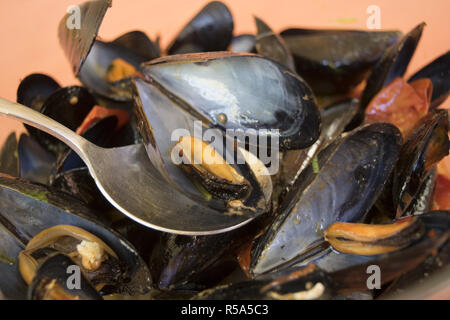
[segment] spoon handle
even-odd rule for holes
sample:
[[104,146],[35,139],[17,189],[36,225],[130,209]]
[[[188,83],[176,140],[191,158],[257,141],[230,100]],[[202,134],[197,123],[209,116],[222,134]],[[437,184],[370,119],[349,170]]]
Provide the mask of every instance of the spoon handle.
[[19,120],[38,129],[42,130],[62,141],[72,149],[86,162],[88,157],[86,154],[87,151],[93,144],[63,125],[52,119],[32,109],[17,103],[12,102],[2,98],[0,98],[0,114]]

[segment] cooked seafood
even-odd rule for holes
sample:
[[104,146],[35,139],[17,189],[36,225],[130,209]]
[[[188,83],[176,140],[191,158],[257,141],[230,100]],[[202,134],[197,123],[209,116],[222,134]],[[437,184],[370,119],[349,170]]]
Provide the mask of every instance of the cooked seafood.
[[[83,23],[80,29],[68,29],[65,14],[58,27],[58,37],[73,72],[82,84],[62,87],[50,74],[32,73],[21,80],[17,90],[17,102],[54,119],[99,147],[110,148],[137,145],[145,171],[133,163],[133,181],[145,181],[145,207],[155,219],[168,220],[162,229],[173,233],[153,230],[126,217],[103,196],[80,155],[55,138],[30,126],[20,137],[11,132],[0,151],[0,299],[69,300],[134,299],[226,299],[297,300],[389,298],[433,274],[448,272],[450,249],[450,213],[449,111],[437,108],[449,98],[450,52],[445,52],[408,78],[403,78],[426,24],[422,22],[409,32],[292,28],[279,32],[255,16],[256,32],[235,35],[232,11],[221,1],[208,2],[181,30],[164,50],[159,49],[160,36],[151,39],[144,31],[128,31],[111,41],[103,41],[97,35],[112,0],[87,1],[79,6]],[[375,265],[382,270],[379,289],[368,288],[368,268]],[[79,288],[68,287],[71,267],[79,268]],[[190,221],[194,221],[186,235],[174,234]],[[207,235],[211,222],[220,228],[221,234]],[[125,177],[116,164],[117,172],[107,173]]]

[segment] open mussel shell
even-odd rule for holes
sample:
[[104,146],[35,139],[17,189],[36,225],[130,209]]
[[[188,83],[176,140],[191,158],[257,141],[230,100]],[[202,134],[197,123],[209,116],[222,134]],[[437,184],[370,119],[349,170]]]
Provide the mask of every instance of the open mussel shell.
[[229,273],[238,268],[235,261],[234,256],[235,252],[246,243],[252,240],[270,221],[270,214],[265,214],[255,219],[248,224],[238,229],[217,235],[199,236],[194,237],[164,233],[160,234],[151,255],[149,265],[155,282],[160,289],[188,289],[203,290],[217,284],[227,277]]
[[371,265],[375,265],[379,267],[382,273],[380,284],[383,285],[412,270],[422,263],[429,257],[434,258],[437,251],[447,243],[450,235],[450,216],[448,211],[433,211],[421,215],[417,217],[426,228],[423,237],[413,243],[407,247],[393,252],[371,256],[365,256],[337,253],[333,252],[329,255],[316,262],[321,268],[325,268],[326,272],[331,272],[330,276],[338,283],[341,291],[367,290],[367,268]]
[[229,51],[240,53],[256,53],[256,47],[255,49],[256,42],[256,38],[254,35],[250,34],[243,34],[235,36],[234,36],[229,47]]
[[428,78],[432,81],[433,85],[433,90],[431,100],[430,108],[437,108],[440,104],[444,102],[448,96],[450,91],[450,51],[447,51],[446,53],[440,56],[421,69],[411,76],[408,82],[411,82],[415,80],[424,78]]
[[98,189],[98,188],[87,167],[81,167],[62,172],[55,175],[52,179],[51,186],[57,189],[73,196],[87,205],[90,208],[102,210],[107,206],[107,201]]
[[58,34],[60,43],[73,68],[74,73],[87,88],[100,95],[116,100],[122,101],[131,100],[130,81],[128,75],[123,79],[118,79],[108,82],[107,73],[113,62],[118,59],[131,68],[138,69],[140,63],[160,56],[160,50],[159,45],[154,43],[141,31],[132,31],[124,34],[109,43],[97,39],[97,33],[107,9],[111,6],[111,0],[88,1],[79,6],[82,22],[78,28],[72,26],[73,18],[67,13],[59,23]]
[[156,40],[156,42],[151,41],[145,33],[138,30],[125,33],[114,40],[112,42],[120,46],[129,50],[139,57],[144,61],[148,61],[160,56],[161,56],[161,51],[159,45],[159,39]]
[[[381,299],[397,299],[401,296],[404,299],[423,299],[430,296],[430,292],[437,292],[447,287],[449,280],[448,276],[449,268],[448,262],[450,258],[450,242],[448,240],[436,249],[418,265],[411,270],[398,277],[386,286],[382,293],[378,298]],[[436,211],[423,215],[426,224],[438,230],[447,228],[448,229],[449,225],[445,217],[448,213]]]
[[311,265],[306,267],[294,268],[256,278],[251,280],[218,286],[199,293],[194,299],[199,300],[219,300],[217,299],[232,300],[240,299],[247,300],[320,300],[332,298],[336,289],[332,280],[325,272],[314,266]]
[[397,160],[401,143],[401,134],[395,126],[385,123],[378,123],[362,127],[342,137],[331,144],[318,155],[318,171],[314,171],[311,165],[306,168],[291,190],[285,197],[278,211],[280,212],[271,226],[255,242],[252,248],[251,255],[250,273],[256,275],[287,267],[321,246],[322,232],[332,223],[336,221],[362,221],[382,190]]
[[[372,265],[378,265],[383,270],[383,265],[390,265],[386,272],[386,279],[382,279],[383,283],[388,282],[399,275],[408,271],[414,268],[428,257],[435,261],[432,251],[445,247],[446,239],[448,239],[449,221],[449,217],[448,212],[428,212],[417,217],[418,222],[426,229],[420,232],[421,237],[418,239],[414,239],[415,233],[405,235],[407,239],[404,237],[395,239],[401,242],[410,242],[407,247],[381,254],[373,255],[366,255],[343,253],[333,249],[326,249],[319,257],[315,257],[304,263],[298,265],[303,266],[313,264],[332,275],[337,282],[340,279],[347,284],[340,289],[347,290],[353,287],[351,280],[352,274],[349,270],[353,271],[355,278],[356,290],[362,290],[364,285],[363,281],[367,281],[367,266]],[[362,277],[365,272],[366,278]]]
[[[84,138],[98,146],[105,148],[111,147],[111,141],[114,135],[114,131],[116,127],[118,121],[116,116],[110,116],[100,120],[95,123],[83,133],[80,135]],[[56,174],[64,172],[73,169],[82,168],[87,166],[75,151],[69,149],[60,155],[56,164]]]
[[[129,77],[112,82],[108,81],[107,74],[111,67],[113,61],[120,59],[136,70],[138,69],[141,63],[159,57],[159,50],[143,32],[133,31],[123,35],[116,39],[110,42],[104,42],[97,39],[93,44],[91,50],[79,72],[78,77],[85,86],[96,93],[109,98],[120,101],[126,101],[132,99],[130,88]],[[135,45],[142,43],[139,47]]]
[[414,131],[403,145],[400,154],[399,160],[393,173],[392,194],[393,213],[398,217],[402,215],[415,197],[427,174],[434,165],[449,153],[450,144],[448,136],[449,125],[448,114],[447,110],[437,110],[429,113],[419,122]]
[[291,53],[281,36],[273,32],[273,30],[263,21],[257,17],[254,17],[255,23],[257,27],[256,44],[255,43],[256,50],[259,54],[275,61],[287,67],[291,71],[295,72],[295,67],[293,58]]
[[[43,114],[61,123],[61,124],[74,131],[80,126],[85,118],[96,103],[95,99],[86,88],[78,86],[69,86],[58,90],[48,97],[44,103],[40,111]],[[52,136],[42,131],[35,128],[29,127],[28,130],[31,136],[43,147],[47,150],[57,155],[67,148],[67,147],[64,143]]]
[[372,68],[370,76],[368,77],[366,86],[362,94],[361,101],[361,110],[364,111],[367,106],[375,95],[384,87],[397,77],[402,77],[406,71],[410,61],[415,51],[422,34],[425,23],[421,23],[408,33],[401,38],[393,45],[388,49],[384,53],[375,66]]
[[[110,206],[108,201],[104,197],[98,188],[87,167],[83,160],[72,149],[67,149],[64,153],[60,154],[54,166],[54,170],[49,183],[54,187],[69,194],[82,201],[89,207],[103,211]],[[116,116],[110,116],[100,120],[95,123],[83,133],[81,135],[89,141],[101,147],[113,147],[112,142],[116,133],[114,131],[118,122]]]
[[[97,35],[99,29],[107,10],[112,4],[112,0],[97,0],[86,2],[78,6],[79,10],[79,16],[69,11],[61,20],[58,27],[58,35],[59,41],[72,67],[74,74],[77,75],[86,58]],[[78,18],[79,21],[73,20]],[[76,25],[78,21],[80,25]]]
[[48,184],[51,175],[53,171],[53,168],[56,158],[53,154],[43,148],[38,142],[34,140],[32,136],[22,134],[20,137],[18,147],[18,153],[20,170],[19,177],[35,182],[44,184]]
[[1,175],[0,180],[0,231],[3,235],[0,239],[0,251],[2,255],[0,266],[3,276],[0,280],[0,286],[5,296],[24,300],[26,296],[26,287],[18,272],[17,259],[19,253],[34,236],[44,230],[57,225],[69,225],[81,228],[103,240],[129,268],[129,274],[130,281],[124,284],[122,289],[126,289],[134,293],[144,293],[150,291],[151,281],[151,276],[145,264],[131,244],[117,233],[99,223],[94,212],[89,209],[80,201],[64,193],[42,185],[29,182],[21,179],[8,177]]
[[342,253],[370,256],[396,251],[408,246],[420,239],[425,234],[425,228],[422,222],[415,217],[407,217],[395,221],[395,223],[385,224],[371,224],[359,223],[335,222],[325,230],[324,239],[336,250]]
[[212,1],[205,6],[180,32],[169,46],[166,51],[168,55],[187,53],[218,51],[222,51],[226,50],[232,39],[234,24],[232,15],[226,5],[219,1]]
[[81,228],[70,225],[57,225],[44,230],[33,237],[27,244],[24,250],[20,252],[18,258],[20,275],[30,285],[35,277],[38,266],[55,253],[61,253],[70,256],[73,261],[73,265],[81,272],[98,291],[106,292],[104,291],[120,292],[129,280],[128,271],[129,266],[119,259],[115,251],[99,238]]
[[54,79],[47,75],[38,73],[34,73],[29,75],[21,81],[17,91],[17,102],[21,104],[29,107],[37,111],[40,111],[45,101],[50,95],[56,91],[62,87],[54,80]]
[[326,95],[342,93],[347,93],[354,88],[365,78],[367,73],[381,57],[386,49],[398,39],[401,33],[397,31],[376,31],[342,30],[288,29],[280,33],[293,56],[297,72],[306,80],[316,95]]
[[0,172],[6,174],[10,175],[14,177],[19,177],[19,168],[18,147],[18,143],[15,131],[9,134],[0,150]]
[[142,65],[142,71],[147,79],[172,101],[199,120],[205,121],[207,125],[212,125],[223,130],[230,129],[236,130],[259,129],[269,130],[265,135],[279,139],[279,146],[283,149],[296,149],[308,147],[316,141],[320,132],[320,116],[312,92],[307,84],[299,77],[284,67],[268,59],[256,55],[225,52],[206,53],[170,56],[151,61]]
[[[229,200],[218,198],[208,199],[198,188],[191,176],[182,171],[181,159],[179,165],[172,157],[177,157],[178,153],[174,151],[181,137],[190,136],[202,140],[204,126],[197,119],[180,107],[157,87],[138,78],[135,82],[135,99],[138,109],[138,115],[141,133],[144,139],[147,152],[151,162],[158,170],[161,175],[178,193],[183,194],[200,204],[224,212],[230,212]],[[232,158],[226,157],[227,161],[225,165],[237,171],[251,186],[249,194],[241,202],[252,211],[252,215],[267,211],[272,189],[271,181],[264,164],[249,152],[239,148],[238,153],[243,161],[239,163]],[[215,129],[207,132],[214,133],[215,144],[208,144],[224,159],[222,151],[216,149],[216,143],[222,145],[223,136],[220,130]],[[230,146],[234,148],[233,142],[228,141],[223,149],[227,153]],[[249,211],[243,208],[242,212]],[[234,154],[235,150],[231,150]]]
[[408,206],[404,211],[404,216],[419,215],[430,211],[433,209],[434,193],[435,188],[436,184],[437,174],[437,169],[432,167],[425,175],[422,182],[419,186],[417,191],[415,195]]
[[237,265],[232,260],[231,254],[247,236],[241,231],[248,230],[248,225],[236,230],[217,235],[189,237],[191,236],[176,235],[165,233],[161,234],[154,248],[149,261],[149,264],[155,284],[162,290],[202,290],[217,284],[230,274]]
[[29,287],[27,296],[29,300],[101,300],[102,298],[93,286],[89,282],[81,272],[79,274],[78,284],[74,283],[69,289],[68,285],[71,281],[72,273],[67,271],[71,268],[69,267],[77,265],[69,257],[63,254],[58,253],[50,256],[38,267],[32,282]]

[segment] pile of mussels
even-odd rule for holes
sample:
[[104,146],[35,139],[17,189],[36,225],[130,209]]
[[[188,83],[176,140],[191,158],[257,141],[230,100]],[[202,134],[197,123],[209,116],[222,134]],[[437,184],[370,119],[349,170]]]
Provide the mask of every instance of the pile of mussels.
[[[153,164],[172,188],[185,197],[229,214],[224,208],[244,206],[256,215],[250,222],[234,230],[214,235],[178,235],[149,229],[122,215],[102,196],[83,161],[62,142],[30,126],[18,140],[12,132],[0,151],[0,298],[11,299],[369,299],[387,297],[435,272],[448,271],[450,211],[449,135],[449,112],[439,107],[447,98],[450,86],[450,52],[445,53],[407,79],[403,77],[426,24],[421,23],[405,35],[398,31],[373,31],[291,28],[276,34],[266,23],[255,17],[257,34],[233,35],[233,18],[228,8],[217,0],[206,5],[181,31],[165,50],[140,31],[130,31],[111,41],[101,41],[96,35],[111,1],[99,0],[80,4],[81,29],[69,28],[70,13],[62,18],[58,31],[59,40],[81,85],[62,87],[50,76],[36,73],[26,76],[18,86],[17,101],[61,123],[97,145],[108,148],[144,143]],[[188,144],[198,138],[188,134],[177,142],[171,142],[170,133],[182,127],[192,134],[192,122],[201,121],[203,128],[215,128],[224,134],[227,129],[265,129],[277,137],[279,170],[262,183],[254,170],[244,177],[238,166],[227,165],[219,167],[191,162],[194,152]],[[171,163],[168,156],[175,147],[188,160],[181,165]],[[378,266],[381,277],[369,286],[370,266]],[[189,219],[189,206],[179,207],[179,218]],[[72,266],[80,267],[79,281],[73,282]],[[259,201],[246,201],[258,189]],[[202,150],[208,149],[208,144],[201,140]]]

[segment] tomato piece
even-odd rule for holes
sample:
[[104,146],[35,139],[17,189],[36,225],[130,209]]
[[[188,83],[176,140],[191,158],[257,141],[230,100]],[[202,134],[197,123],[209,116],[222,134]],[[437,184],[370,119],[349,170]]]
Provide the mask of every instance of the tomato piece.
[[405,139],[407,137],[415,125],[428,111],[432,93],[433,86],[430,79],[419,79],[410,83],[401,78],[396,78],[376,95],[369,104],[366,110],[366,123],[379,122],[388,122],[397,126]]
[[128,112],[124,110],[107,108],[100,106],[94,106],[77,130],[76,133],[80,135],[82,134],[95,123],[104,118],[111,116],[116,116],[118,120],[117,126],[116,127],[116,131],[122,127],[128,122],[130,117]]

